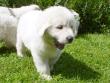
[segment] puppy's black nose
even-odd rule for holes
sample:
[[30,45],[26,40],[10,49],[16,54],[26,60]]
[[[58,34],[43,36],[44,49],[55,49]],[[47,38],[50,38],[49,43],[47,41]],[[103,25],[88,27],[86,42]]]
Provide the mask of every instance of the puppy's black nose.
[[69,36],[66,38],[69,44],[70,43],[73,41],[73,37],[71,36]]

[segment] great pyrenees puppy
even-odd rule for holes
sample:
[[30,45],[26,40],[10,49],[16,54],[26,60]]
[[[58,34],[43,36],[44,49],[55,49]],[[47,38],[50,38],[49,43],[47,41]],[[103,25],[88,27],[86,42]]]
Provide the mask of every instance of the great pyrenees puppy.
[[1,7],[0,5],[0,40],[1,40],[5,41],[7,45],[11,47],[14,46],[16,47],[16,37],[17,27],[18,21],[20,17],[21,16],[25,13],[33,10],[39,10],[40,9],[39,6],[33,4],[28,6],[23,6],[19,8],[15,8]]
[[[25,13],[32,10],[40,10],[39,6],[34,4],[31,4],[31,5],[19,7],[20,8],[12,8],[4,7],[0,6],[0,14],[3,14],[10,16],[14,16],[18,18]],[[1,16],[2,16],[3,15],[1,15]]]
[[79,23],[79,15],[75,11],[71,11],[68,9],[64,7],[60,6],[53,6],[48,8],[43,11],[32,11],[25,14],[21,17],[18,24],[17,33],[17,40],[16,47],[18,56],[23,57],[23,53],[22,53],[24,46],[29,49],[32,55],[35,65],[37,69],[37,70],[42,78],[48,80],[52,79],[51,74],[50,76],[50,71],[53,67],[53,66],[59,58],[60,56],[60,50],[64,48],[65,44],[70,43],[75,39],[75,37],[77,34]]

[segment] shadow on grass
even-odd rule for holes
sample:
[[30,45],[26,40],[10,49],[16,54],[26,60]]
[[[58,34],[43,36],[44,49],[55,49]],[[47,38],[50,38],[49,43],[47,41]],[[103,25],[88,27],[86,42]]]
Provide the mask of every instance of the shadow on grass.
[[[4,46],[0,48],[0,56],[7,57],[8,57],[10,53],[16,52],[16,49],[13,47],[9,47],[11,48]],[[24,48],[23,53],[24,55],[30,57],[31,57],[31,54],[29,50],[25,49]]]
[[[76,78],[76,79],[79,78],[82,80],[97,79],[99,79],[101,75],[101,74],[89,67],[83,62],[80,61],[72,57],[73,56],[65,52],[63,53],[62,54],[62,55],[60,59],[57,64],[56,64],[54,69],[52,73],[54,74],[52,75],[56,75],[61,74],[62,77],[67,79],[71,79]],[[9,48],[3,47],[1,48],[0,49],[0,56],[7,57],[8,57],[9,54],[16,51],[16,50],[12,48],[11,49]]]
[[97,72],[91,68],[89,67],[84,63],[78,60],[73,58],[72,56],[67,53],[64,52],[61,57],[57,64],[56,63],[55,68],[52,73],[54,74],[52,75],[56,75],[61,74],[61,76],[67,79],[68,79],[77,78],[75,79],[80,78],[82,80],[97,79],[99,79],[101,75],[101,74]]
[[17,51],[13,48],[2,47],[1,49],[0,47],[0,56],[6,57],[11,53],[15,52]]

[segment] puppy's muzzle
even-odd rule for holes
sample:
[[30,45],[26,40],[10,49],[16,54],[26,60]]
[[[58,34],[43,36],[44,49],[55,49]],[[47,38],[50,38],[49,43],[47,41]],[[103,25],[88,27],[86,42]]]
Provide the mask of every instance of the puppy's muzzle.
[[[63,43],[59,43],[55,38],[55,46],[61,50],[64,48],[66,43],[65,44]],[[73,37],[72,36],[68,36],[66,39],[68,43],[71,43],[73,41]]]
[[70,43],[73,41],[73,37],[71,36],[69,36],[66,38],[69,44]]

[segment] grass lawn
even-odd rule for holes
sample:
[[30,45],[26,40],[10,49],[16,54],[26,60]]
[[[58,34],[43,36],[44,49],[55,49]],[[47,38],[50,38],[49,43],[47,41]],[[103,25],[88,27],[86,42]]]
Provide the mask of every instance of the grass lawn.
[[[67,47],[63,50],[62,55],[60,59],[55,66],[55,67],[52,73],[53,78],[54,79],[48,82],[51,83],[110,83],[110,37],[109,35],[97,34],[85,34],[87,35],[82,35],[77,37],[75,41],[71,44],[66,46]],[[47,83],[48,81],[41,80],[39,77],[38,73],[37,73],[33,63],[32,58],[31,56],[25,56],[24,58],[20,58],[16,56],[16,51],[13,49],[6,49],[2,43],[0,43],[0,83]]]

